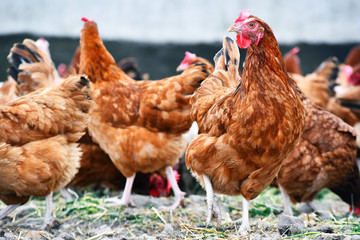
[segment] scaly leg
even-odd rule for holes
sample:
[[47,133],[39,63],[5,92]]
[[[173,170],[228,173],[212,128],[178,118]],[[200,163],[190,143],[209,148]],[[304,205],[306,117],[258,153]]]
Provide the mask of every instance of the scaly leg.
[[46,199],[46,210],[44,220],[44,229],[46,230],[50,230],[53,225],[54,221],[56,220],[54,216],[53,215],[53,204],[52,200],[53,192],[51,192],[51,193],[47,195],[45,201]]
[[65,199],[67,203],[70,202],[72,202],[74,200],[69,190],[70,189],[65,188],[61,188],[60,191],[61,194]]
[[167,166],[165,172],[173,190],[175,197],[175,202],[170,206],[169,207],[165,206],[160,207],[160,209],[165,210],[173,210],[177,208],[183,200],[186,193],[181,191],[177,183],[175,176],[173,172],[173,168],[171,166]]
[[5,207],[5,208],[0,211],[0,219],[4,218],[5,217],[12,212],[18,207],[22,204],[11,204],[13,205],[9,205]]
[[219,228],[221,224],[221,214],[219,205],[216,197],[214,193],[210,179],[204,174],[202,174],[205,186],[206,193],[207,199],[208,210],[208,214],[206,224],[209,225],[213,215],[213,212],[217,220],[217,228]]
[[289,215],[289,216],[293,216],[293,212],[291,208],[290,198],[289,195],[288,195],[283,187],[279,185],[279,187],[281,194],[283,202],[283,206],[284,208],[283,213]]
[[242,222],[239,231],[241,235],[246,235],[248,234],[247,230],[250,229],[249,218],[249,201],[247,201],[243,196],[242,203],[243,207],[243,211]]
[[119,206],[117,205],[126,206],[130,206],[134,207],[137,205],[132,201],[131,196],[131,192],[136,173],[134,175],[126,179],[126,182],[122,197],[119,201],[117,198],[109,198],[104,201],[109,202],[111,202],[112,203],[108,206]]

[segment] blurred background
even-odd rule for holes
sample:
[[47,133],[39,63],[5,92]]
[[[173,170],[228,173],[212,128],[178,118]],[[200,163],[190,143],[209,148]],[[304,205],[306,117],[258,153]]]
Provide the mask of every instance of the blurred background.
[[[7,77],[6,70],[9,66],[7,56],[12,45],[17,42],[22,42],[24,38],[30,38],[35,40],[40,37],[46,38],[50,44],[50,51],[55,65],[62,63],[69,64],[76,48],[79,43],[79,38],[82,27],[81,17],[86,17],[96,21],[105,44],[116,60],[131,56],[136,58],[143,73],[150,73],[150,79],[157,79],[176,74],[175,68],[183,59],[185,51],[190,51],[211,60],[220,47],[224,35],[235,37],[235,33],[228,33],[227,29],[235,21],[241,10],[250,9],[252,14],[261,18],[271,26],[278,40],[282,53],[286,52],[295,46],[301,47],[299,54],[303,73],[312,72],[321,62],[330,56],[336,56],[342,63],[351,48],[360,43],[360,0],[305,0],[299,1],[277,0],[223,0],[219,1],[211,0],[106,0],[99,1],[93,0],[63,0],[59,1],[37,0],[2,0],[0,6],[0,81],[5,81]],[[244,60],[246,51],[240,51]]]

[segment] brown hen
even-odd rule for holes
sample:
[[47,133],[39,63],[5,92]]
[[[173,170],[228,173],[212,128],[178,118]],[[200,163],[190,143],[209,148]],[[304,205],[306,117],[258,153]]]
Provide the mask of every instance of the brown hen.
[[89,132],[92,137],[109,156],[115,165],[127,179],[123,196],[119,203],[123,205],[134,205],[131,199],[131,190],[136,172],[165,172],[175,193],[175,202],[169,209],[177,208],[184,195],[179,188],[173,173],[172,168],[177,162],[186,147],[186,141],[182,135],[191,127],[189,96],[209,74],[205,65],[193,66],[179,75],[156,81],[135,81],[128,76],[119,68],[111,55],[106,49],[99,35],[96,23],[84,18],[85,23],[82,30],[80,42],[81,46],[81,71],[87,74],[91,80],[96,106],[92,114],[89,126]]
[[[310,202],[319,191],[324,188],[328,188],[339,196],[351,206],[355,206],[354,210],[356,214],[360,214],[360,182],[359,171],[356,160],[357,149],[356,142],[356,134],[353,128],[336,116],[329,112],[315,105],[309,98],[302,94],[302,100],[306,110],[304,131],[298,144],[295,149],[285,161],[278,175],[277,183],[279,184],[282,192],[284,204],[284,212],[289,215],[292,215],[290,204],[288,195],[294,203],[299,202]],[[300,88],[298,91],[301,94]]]
[[[237,31],[237,44],[243,48],[249,48],[247,54],[241,81],[238,74],[239,60],[239,50],[233,41],[229,38],[224,39],[224,51],[221,57],[215,56],[215,72],[206,79],[192,97],[192,117],[199,125],[199,135],[189,145],[186,156],[186,163],[200,182],[206,188],[208,204],[208,215],[207,224],[211,219],[212,209],[219,215],[218,205],[213,203],[214,196],[212,191],[229,195],[241,195],[245,198],[243,202],[243,219],[240,231],[244,231],[249,227],[248,212],[248,201],[254,198],[271,183],[278,172],[283,162],[297,144],[303,129],[304,119],[304,110],[301,101],[294,88],[295,83],[287,74],[283,67],[283,60],[276,40],[270,27],[260,19],[251,15],[248,10],[241,13],[234,25],[230,27],[229,31]],[[218,224],[220,224],[220,217],[218,217]]]

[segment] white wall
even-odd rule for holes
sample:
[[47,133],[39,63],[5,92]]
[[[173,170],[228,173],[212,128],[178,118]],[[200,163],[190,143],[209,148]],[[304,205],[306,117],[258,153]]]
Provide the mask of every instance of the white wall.
[[295,43],[299,41],[313,43],[337,43],[360,42],[360,0],[304,0],[300,1],[288,0],[196,0],[70,0],[2,0],[0,4],[0,35],[25,32],[43,35],[49,35],[73,37],[79,37],[82,26],[81,17],[93,18],[98,24],[100,32],[104,39],[116,39],[155,42],[178,42],[182,43],[189,42],[210,42],[221,41],[222,37],[227,34],[231,36],[234,33],[227,33],[228,27],[234,22],[241,10],[250,9],[252,13],[266,21],[273,29],[280,43]]

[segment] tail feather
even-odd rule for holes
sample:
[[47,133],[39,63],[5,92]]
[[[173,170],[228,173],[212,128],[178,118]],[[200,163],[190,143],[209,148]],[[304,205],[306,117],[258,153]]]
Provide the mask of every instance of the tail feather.
[[[21,64],[26,63],[44,62],[43,61],[43,60],[36,51],[41,51],[32,40],[28,39],[24,39],[23,43],[17,43],[11,48],[10,53],[8,57],[9,62],[11,65],[9,69],[9,73],[14,80],[18,81],[18,73],[20,72],[19,68]],[[10,73],[11,71],[13,74]]]
[[215,64],[215,70],[225,70],[224,59],[224,50],[222,47],[216,54],[213,59]]
[[25,39],[22,43],[17,43],[12,47],[8,56],[8,60],[10,64],[10,66],[8,70],[8,74],[19,84],[19,94],[24,95],[29,93],[37,89],[44,87],[48,87],[53,86],[57,84],[59,79],[51,59],[49,55],[45,51],[38,47],[34,41],[29,39]]
[[224,55],[224,61],[226,69],[230,76],[236,82],[239,78],[239,69],[240,55],[239,50],[234,40],[226,36],[225,35],[223,43]]
[[322,62],[319,66],[315,71],[316,74],[322,75],[331,81],[335,81],[338,76],[339,70],[339,62],[337,58],[335,57],[329,57],[329,58]]
[[339,84],[335,81],[338,77],[339,71],[339,62],[337,58],[335,57],[329,57],[329,58],[322,62],[319,66],[314,72],[319,75],[324,77],[328,82],[328,89],[330,96],[334,96],[335,94],[335,87]]

